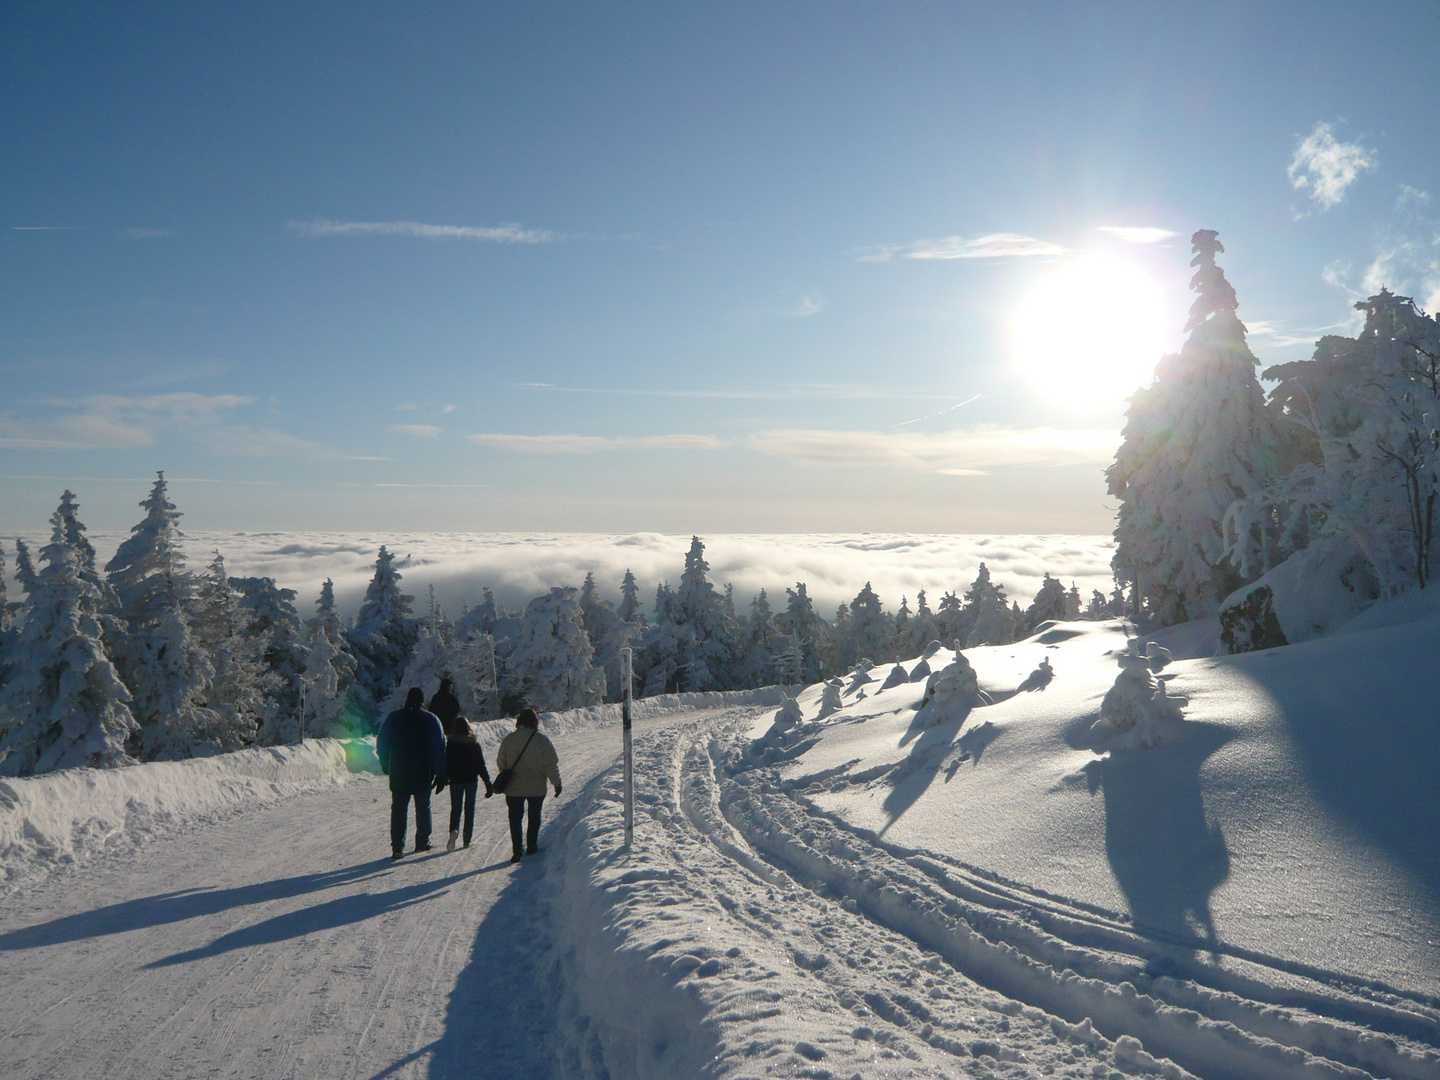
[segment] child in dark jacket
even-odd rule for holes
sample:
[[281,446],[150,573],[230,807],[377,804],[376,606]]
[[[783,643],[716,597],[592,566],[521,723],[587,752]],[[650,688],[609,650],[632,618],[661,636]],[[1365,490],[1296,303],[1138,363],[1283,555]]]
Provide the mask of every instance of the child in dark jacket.
[[465,717],[457,717],[453,724],[453,733],[446,744],[446,769],[451,795],[450,830],[446,851],[453,851],[459,838],[462,808],[464,813],[463,844],[468,849],[472,840],[478,782],[483,780],[485,797],[492,798],[491,780],[481,748]]

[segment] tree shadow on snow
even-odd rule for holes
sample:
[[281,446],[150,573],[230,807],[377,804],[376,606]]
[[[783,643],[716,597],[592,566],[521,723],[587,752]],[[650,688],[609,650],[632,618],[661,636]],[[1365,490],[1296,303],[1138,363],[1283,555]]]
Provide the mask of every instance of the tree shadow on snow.
[[345,895],[324,903],[279,915],[221,936],[206,946],[171,955],[147,964],[146,968],[159,968],[215,956],[226,952],[290,940],[309,934],[359,922],[421,903],[462,880],[484,871],[477,869],[465,873],[405,886],[388,891]]
[[387,857],[328,872],[294,876],[223,889],[186,889],[116,903],[0,934],[0,951],[13,951],[66,943],[157,926],[213,914],[234,908],[307,894],[340,886],[352,885],[380,872],[391,864]]
[[1091,792],[1103,791],[1106,817],[1106,851],[1115,878],[1125,896],[1137,930],[1157,932],[1188,949],[1212,949],[1218,944],[1210,908],[1210,896],[1229,876],[1231,858],[1221,829],[1206,816],[1199,774],[1205,761],[1235,735],[1229,729],[1209,723],[1188,723],[1182,738],[1151,749],[1112,753],[1085,766]]
[[[1440,843],[1436,843],[1434,825],[1440,813],[1440,735],[1435,696],[1436,632],[1416,632],[1404,627],[1382,632],[1384,648],[1366,647],[1364,676],[1351,676],[1355,662],[1343,637],[1228,658],[1233,668],[1259,684],[1281,713],[1314,797],[1349,827],[1389,855],[1400,866],[1426,906],[1431,923],[1440,922]],[[1328,677],[1318,674],[1327,669],[1338,674]]]
[[[964,714],[935,726],[926,726],[918,712],[900,742],[901,746],[910,745],[909,754],[887,774],[892,787],[881,804],[888,819],[879,832],[881,837],[907,812],[929,787],[942,767],[955,742],[957,734],[974,711],[968,709]],[[988,738],[980,747],[988,744]]]

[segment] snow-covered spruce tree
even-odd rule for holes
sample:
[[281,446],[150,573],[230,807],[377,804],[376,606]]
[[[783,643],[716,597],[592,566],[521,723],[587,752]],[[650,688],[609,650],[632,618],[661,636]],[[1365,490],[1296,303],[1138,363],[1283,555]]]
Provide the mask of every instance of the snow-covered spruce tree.
[[107,767],[132,763],[125,746],[137,726],[128,708],[129,694],[107,655],[97,611],[100,599],[97,587],[81,575],[81,556],[65,537],[64,519],[59,512],[52,516],[52,539],[40,554],[45,565],[31,583],[25,620],[14,648],[13,676],[0,691],[0,775],[21,776],[74,767]]
[[585,630],[576,590],[572,587],[555,587],[547,594],[530,601],[523,616],[520,634],[511,662],[528,704],[539,711],[554,711],[598,704],[603,700],[606,688],[604,671],[592,665],[594,652]]
[[623,696],[622,648],[631,647],[632,640],[639,636],[640,626],[622,619],[610,602],[599,595],[593,573],[587,573],[578,596],[586,631],[595,652],[594,664],[605,671],[609,699],[619,701]]
[[766,590],[762,588],[751,601],[750,614],[743,629],[743,655],[737,669],[737,684],[742,687],[752,688],[771,684],[776,681],[777,660],[781,651],[788,647],[790,641],[778,631]]
[[787,588],[787,609],[776,616],[777,629],[792,639],[793,646],[800,652],[799,681],[807,684],[820,681],[824,674],[822,653],[826,646],[829,629],[821,616],[815,611],[805,583],[797,582],[794,590]]
[[687,553],[680,585],[676,592],[676,620],[683,632],[679,639],[682,649],[679,659],[684,691],[698,691],[730,688],[739,642],[738,627],[734,618],[727,614],[725,600],[708,580],[709,563],[704,559],[704,543],[696,535]]
[[117,605],[107,582],[98,569],[95,549],[86,535],[86,528],[78,518],[79,502],[74,493],[67,488],[62,494],[57,512],[61,515],[66,540],[76,551],[78,571],[83,579],[95,586],[99,593],[102,624],[106,622],[104,616]]
[[626,622],[644,627],[646,621],[639,598],[639,587],[631,570],[627,568],[621,586],[621,603],[617,613]]
[[1077,620],[1081,617],[1083,602],[1077,585],[1072,581],[1071,589],[1066,594],[1066,621],[1072,621]]
[[230,752],[254,744],[268,706],[267,698],[277,686],[279,679],[263,667],[259,644],[244,635],[247,620],[240,607],[238,592],[230,585],[221,554],[217,550],[206,571],[198,578],[191,608],[191,632],[210,660],[214,672],[204,692],[205,721],[186,732],[181,732],[154,756],[166,759]]
[[963,606],[960,597],[953,592],[945,592],[939,604],[936,619],[939,639],[947,645],[961,648],[965,646],[965,641],[961,634],[964,628]]
[[841,655],[841,668],[849,668],[861,659],[868,659],[875,663],[892,663],[895,659],[893,622],[884,611],[882,602],[868,581],[849,605],[849,617],[844,633]]
[[1410,298],[1383,291],[1354,306],[1366,314],[1365,327],[1356,338],[1325,336],[1318,342],[1313,359],[1271,367],[1263,375],[1278,382],[1270,397],[1312,439],[1313,453],[1261,496],[1235,504],[1226,525],[1235,555],[1248,568],[1267,569],[1264,549],[1257,543],[1272,521],[1278,524],[1282,557],[1319,538],[1346,543],[1368,563],[1383,591],[1392,595],[1414,584],[1424,588],[1430,580],[1437,494],[1440,490],[1440,319],[1427,316]]
[[894,636],[893,649],[897,657],[908,656],[911,637],[911,625],[913,617],[909,608],[907,595],[902,594],[901,604],[897,610],[893,620]]
[[464,611],[455,624],[454,633],[458,640],[464,640],[480,634],[492,634],[501,613],[490,587],[483,587],[482,592],[482,602],[474,607]]
[[303,624],[294,603],[295,590],[280,588],[270,577],[230,577],[229,583],[239,596],[238,604],[244,620],[243,634],[251,643],[269,679],[264,710],[256,741],[263,745],[287,745],[298,741],[300,733],[300,681],[306,665],[306,649],[302,642]]
[[16,567],[15,576],[18,583],[27,594],[33,591],[37,580],[28,546],[23,539],[15,537],[16,551]]
[[960,646],[968,648],[984,645],[1005,644],[1015,639],[1019,628],[1013,619],[1004,587],[994,582],[986,565],[983,561],[978,568],[976,577],[963,596],[964,604],[958,619]]
[[0,544],[0,634],[7,632],[12,624],[12,611],[8,600],[6,567],[3,544]]
[[1245,581],[1229,557],[1221,523],[1232,502],[1256,495],[1278,475],[1282,441],[1274,414],[1267,409],[1255,371],[1258,362],[1246,343],[1246,329],[1236,316],[1236,294],[1214,259],[1224,249],[1213,230],[1198,230],[1192,238],[1195,298],[1185,329],[1190,335],[1179,353],[1161,358],[1152,383],[1131,396],[1122,444],[1106,474],[1110,494],[1120,499],[1112,566],[1118,582],[1137,582],[1146,612],[1167,625],[1214,614],[1225,597]]
[[1033,633],[1040,624],[1047,621],[1064,621],[1068,615],[1068,604],[1066,592],[1060,581],[1045,571],[1041,586],[1025,614],[1025,625],[1027,633]]
[[645,697],[666,693],[678,687],[679,655],[682,647],[679,639],[681,634],[676,617],[676,600],[673,592],[665,581],[656,586],[653,617],[640,640],[639,648],[635,656],[635,675]]
[[383,546],[379,549],[374,573],[353,626],[347,634],[347,640],[357,661],[357,684],[361,688],[372,715],[393,691],[405,669],[418,636],[419,624],[410,611],[413,597],[400,592],[401,575],[395,567],[394,556]]
[[215,670],[205,650],[191,633],[189,615],[194,595],[194,578],[186,571],[178,522],[181,515],[168,498],[166,481],[160,472],[147,498],[139,504],[145,515],[105,567],[110,594],[115,598],[115,615],[123,632],[109,634],[114,662],[132,697],[130,709],[140,729],[132,751],[145,760],[186,755],[195,731],[210,730],[215,721],[202,704]]
[[920,655],[932,640],[939,640],[940,631],[934,612],[928,607],[925,589],[917,590],[917,602],[910,628],[909,648],[900,654],[901,660]]
[[306,624],[304,638],[305,660],[302,676],[305,704],[305,731],[309,736],[352,735],[363,729],[364,723],[349,697],[355,680],[356,664],[344,636],[344,625],[336,609],[333,582],[326,578],[316,602],[316,614]]

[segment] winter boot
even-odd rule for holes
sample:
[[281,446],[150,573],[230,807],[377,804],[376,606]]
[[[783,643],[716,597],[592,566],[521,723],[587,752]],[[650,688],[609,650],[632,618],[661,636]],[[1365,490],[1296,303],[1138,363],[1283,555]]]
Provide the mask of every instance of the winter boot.
[[459,835],[459,829],[451,829],[449,835],[446,848],[447,852],[454,852]]

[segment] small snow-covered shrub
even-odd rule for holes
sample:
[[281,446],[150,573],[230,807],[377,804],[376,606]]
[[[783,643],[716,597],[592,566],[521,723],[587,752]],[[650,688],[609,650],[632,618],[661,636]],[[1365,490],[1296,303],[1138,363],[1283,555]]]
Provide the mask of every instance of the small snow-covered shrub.
[[909,676],[909,681],[913,682],[917,682],[927,678],[933,673],[930,665],[927,660],[921,659],[911,670]]
[[931,727],[957,719],[963,719],[974,707],[991,704],[990,699],[978,686],[978,678],[967,658],[957,652],[955,662],[930,677],[923,696],[919,713]]
[[800,723],[803,719],[803,712],[796,698],[787,696],[774,716],[774,729],[784,731]]
[[926,646],[923,651],[921,659],[928,660],[944,647],[939,640],[931,640]]
[[909,677],[904,667],[897,662],[892,668],[881,686],[881,690],[888,690],[896,686],[904,684],[909,681]]
[[822,719],[844,706],[842,696],[844,685],[841,679],[837,677],[828,681],[822,694],[821,706],[816,719]]
[[1140,655],[1133,641],[1131,651],[1119,657],[1120,674],[1102,700],[1099,718],[1090,730],[1093,748],[1099,750],[1118,750],[1154,747],[1162,743],[1162,729],[1166,722],[1180,720],[1186,698],[1168,695],[1166,685],[1153,676],[1148,657]]

